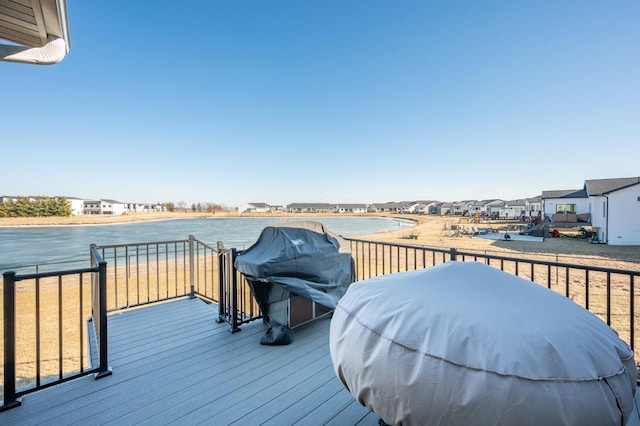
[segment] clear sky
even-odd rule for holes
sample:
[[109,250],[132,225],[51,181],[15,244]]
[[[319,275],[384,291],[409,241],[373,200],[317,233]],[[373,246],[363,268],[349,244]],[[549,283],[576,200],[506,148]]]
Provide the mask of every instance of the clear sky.
[[283,205],[294,202],[371,203],[410,200],[514,199],[539,195],[543,190],[580,189],[586,179],[640,176],[640,2],[636,0],[449,1],[311,0],[96,1],[67,0],[72,49],[61,63],[47,67],[0,62],[0,195],[52,195],[113,199],[124,202],[212,202],[233,207],[249,201]]

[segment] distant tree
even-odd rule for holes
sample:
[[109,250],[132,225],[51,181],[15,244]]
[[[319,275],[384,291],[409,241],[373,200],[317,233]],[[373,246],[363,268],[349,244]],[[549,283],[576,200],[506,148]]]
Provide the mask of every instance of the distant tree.
[[34,217],[57,216],[70,216],[72,212],[71,203],[64,197],[53,198],[44,196],[38,196],[32,199],[30,197],[18,197],[16,201],[12,200],[6,203],[0,204],[0,217]]
[[166,210],[169,212],[174,212],[176,209],[175,204],[172,202],[169,202],[165,203]]

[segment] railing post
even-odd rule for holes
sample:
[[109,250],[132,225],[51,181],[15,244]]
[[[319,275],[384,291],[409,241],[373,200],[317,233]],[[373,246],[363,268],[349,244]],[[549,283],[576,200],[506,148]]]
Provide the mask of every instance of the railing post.
[[3,404],[0,408],[1,412],[21,405],[21,400],[16,398],[16,376],[15,367],[16,363],[15,354],[16,344],[15,325],[15,271],[3,272],[3,279],[4,287],[3,292],[4,302],[3,306],[4,310],[3,321],[4,319],[4,391]]
[[195,266],[195,259],[194,252],[195,238],[193,235],[189,235],[189,253],[190,275],[190,292],[189,297],[193,299],[195,296],[194,286]]
[[218,284],[219,289],[218,312],[218,317],[217,322],[220,323],[224,321],[225,307],[225,289],[224,285],[225,281],[224,254],[224,247],[221,241],[217,242],[218,266]]
[[231,281],[231,313],[232,317],[231,322],[231,327],[230,329],[231,333],[235,333],[241,330],[238,325],[238,314],[239,310],[238,308],[237,285],[237,275],[235,267],[235,261],[237,254],[237,250],[233,247],[230,252],[230,261],[228,267],[228,269]]
[[450,260],[452,261],[456,261],[457,259],[457,249],[455,248],[451,248],[450,251]]
[[94,377],[96,380],[113,374],[108,365],[108,346],[107,307],[107,288],[107,273],[106,275],[107,262],[101,260],[98,264],[98,273],[99,299],[99,312],[98,314],[100,319],[99,324],[99,338],[100,364],[98,373],[96,373]]

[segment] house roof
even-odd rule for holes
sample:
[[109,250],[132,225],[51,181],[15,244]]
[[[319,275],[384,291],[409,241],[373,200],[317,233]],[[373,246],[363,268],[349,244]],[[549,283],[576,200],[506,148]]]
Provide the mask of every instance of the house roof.
[[287,206],[289,208],[301,209],[305,208],[326,209],[330,209],[335,207],[335,205],[334,204],[326,203],[292,203]]
[[580,189],[576,190],[556,190],[542,191],[542,196],[540,197],[544,199],[557,198],[588,198],[588,195],[585,189]]
[[340,208],[355,209],[365,209],[367,208],[367,204],[355,203],[347,204],[340,203],[342,204],[338,204],[339,209]]
[[616,191],[633,185],[640,184],[640,177],[633,177],[629,178],[619,178],[603,179],[585,180],[585,188],[588,194],[592,196],[601,195]]
[[267,208],[271,206],[266,203],[262,202],[263,203],[249,203],[247,204],[256,208]]
[[3,0],[0,5],[0,39],[8,40],[11,44],[0,44],[0,61],[47,65],[56,63],[62,60],[70,50],[70,39],[68,27],[66,0]]
[[379,208],[402,208],[408,206],[407,202],[388,202],[384,203],[374,203],[376,204],[373,204]]

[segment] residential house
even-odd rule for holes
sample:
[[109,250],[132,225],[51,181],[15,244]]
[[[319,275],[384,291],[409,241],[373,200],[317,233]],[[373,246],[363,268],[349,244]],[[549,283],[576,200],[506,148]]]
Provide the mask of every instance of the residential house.
[[600,241],[612,245],[640,245],[640,177],[630,178],[597,179],[585,181],[585,190],[588,195],[589,203],[590,222]]
[[401,213],[404,208],[408,206],[408,202],[388,202],[386,203],[376,203],[375,205],[379,212],[392,213]]
[[440,205],[440,215],[452,215],[453,207],[452,203],[448,202],[445,202]]
[[545,217],[553,222],[554,215],[561,214],[581,214],[589,212],[589,200],[586,188],[574,190],[557,190],[543,191],[541,196],[543,213]]
[[369,210],[367,204],[338,204],[336,207],[337,212],[340,213],[365,213]]
[[492,219],[504,218],[505,205],[505,201],[501,200],[497,200],[487,205],[486,204],[486,209],[488,216]]
[[328,203],[292,203],[287,206],[287,211],[291,213],[331,213],[336,211],[336,205]]
[[272,208],[269,204],[265,203],[247,203],[242,205],[237,209],[241,213],[268,213],[272,212]]
[[420,203],[416,201],[414,202],[406,202],[405,206],[401,208],[401,213],[406,214],[416,214],[420,212]]
[[531,219],[531,218],[542,217],[542,199],[540,195],[535,197],[525,199],[525,216]]
[[85,200],[80,198],[72,197],[66,197],[69,202],[72,210],[71,214],[75,216],[78,215],[82,215],[83,213]]
[[509,200],[504,202],[503,210],[501,216],[507,219],[523,219],[525,215],[526,202],[525,199],[517,199],[513,200]]
[[442,203],[438,201],[434,200],[421,200],[417,202],[419,205],[417,213],[422,214],[440,214],[440,207]]
[[469,209],[472,204],[475,203],[475,200],[465,200],[461,201],[457,201],[451,204],[452,210],[451,214],[457,216],[463,216],[468,214],[469,213]]
[[126,204],[115,200],[102,199],[104,200],[85,200],[82,214],[95,215],[121,215],[127,212],[126,208]]

